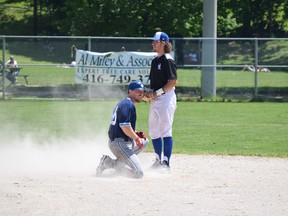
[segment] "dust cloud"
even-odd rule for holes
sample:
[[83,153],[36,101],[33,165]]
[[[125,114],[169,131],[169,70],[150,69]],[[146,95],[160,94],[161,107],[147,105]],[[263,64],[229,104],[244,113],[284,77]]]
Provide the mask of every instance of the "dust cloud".
[[27,138],[18,142],[14,140],[12,144],[0,147],[0,170],[9,171],[26,172],[37,171],[82,171],[95,170],[98,164],[102,154],[109,154],[107,135],[103,134],[98,136],[93,140],[87,140],[83,139],[75,140],[55,140],[53,144],[49,143],[40,145],[33,142],[31,138]]
[[[21,172],[30,171],[80,171],[95,170],[103,153],[111,155],[108,145],[107,129],[114,106],[110,99],[115,99],[115,103],[123,97],[123,92],[117,88],[112,88],[106,87],[103,89],[97,86],[89,86],[83,89],[79,88],[73,90],[61,89],[53,89],[48,92],[44,92],[45,95],[74,97],[86,97],[90,98],[105,97],[110,98],[107,109],[111,110],[111,114],[97,110],[97,103],[96,108],[95,115],[90,117],[94,119],[86,123],[85,110],[73,110],[73,104],[65,110],[56,108],[59,106],[55,100],[47,105],[47,109],[54,114],[53,119],[55,119],[57,126],[55,130],[49,131],[50,127],[46,127],[45,124],[55,124],[51,120],[42,113],[38,124],[32,123],[40,127],[27,134],[23,135],[27,129],[23,129],[23,122],[20,126],[21,120],[17,120],[26,114],[24,110],[18,109],[16,116],[12,118],[3,114],[0,119],[5,122],[0,127],[1,134],[0,143],[0,171],[17,171]],[[76,132],[69,137],[63,138],[59,138],[59,134],[64,133],[71,130]],[[105,113],[105,117],[107,124],[103,125],[98,125],[98,117],[103,118],[103,113]],[[75,117],[75,125],[69,124],[72,115],[77,115],[83,113],[85,114]],[[88,109],[93,109],[93,105],[88,107]],[[35,102],[37,107],[38,101]],[[115,97],[115,89],[117,94]]]

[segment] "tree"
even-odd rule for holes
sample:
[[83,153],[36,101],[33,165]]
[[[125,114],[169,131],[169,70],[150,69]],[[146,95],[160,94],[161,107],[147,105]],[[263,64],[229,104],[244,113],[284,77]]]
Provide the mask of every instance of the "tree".
[[156,29],[161,29],[173,34],[180,34],[186,36],[199,35],[201,31],[201,22],[202,18],[201,14],[202,8],[202,4],[200,0],[196,1],[183,0],[167,1],[165,5],[153,0],[139,0],[135,1],[125,0],[99,0],[97,1],[80,1],[66,2],[66,5],[69,10],[67,14],[67,19],[73,23],[73,30],[74,34],[81,35],[117,36],[145,36],[150,35],[155,32]]
[[[230,8],[234,18],[235,18],[238,25],[236,29],[236,35],[231,36],[248,37],[263,37],[284,36],[285,32],[284,26],[288,21],[287,17],[285,17],[287,10],[287,0],[231,0],[226,0],[222,6],[226,8]],[[286,32],[287,35],[287,29]]]
[[[154,0],[73,0],[5,0],[2,4],[15,3],[32,6],[34,10],[29,13],[25,13],[24,19],[16,22],[22,22],[23,30],[16,29],[22,34],[30,31],[30,34],[39,35],[64,35],[117,36],[150,36],[157,30],[162,30],[176,37],[202,37],[203,0],[166,0],[165,3]],[[288,0],[218,0],[218,37],[274,37],[278,37],[287,36],[288,28]],[[11,18],[5,10],[0,11],[1,22],[0,25],[0,32],[7,35],[7,32],[18,32],[10,27],[10,31],[6,30],[9,26],[16,23],[15,19]]]

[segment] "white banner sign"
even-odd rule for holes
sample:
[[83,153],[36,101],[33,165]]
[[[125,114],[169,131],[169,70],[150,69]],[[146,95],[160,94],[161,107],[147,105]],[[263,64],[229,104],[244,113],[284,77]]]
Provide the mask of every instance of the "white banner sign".
[[76,55],[75,82],[78,83],[110,84],[125,84],[137,80],[141,80],[145,85],[149,84],[149,76],[151,63],[153,59],[158,55],[154,52],[113,52],[101,53],[79,50],[77,50]]

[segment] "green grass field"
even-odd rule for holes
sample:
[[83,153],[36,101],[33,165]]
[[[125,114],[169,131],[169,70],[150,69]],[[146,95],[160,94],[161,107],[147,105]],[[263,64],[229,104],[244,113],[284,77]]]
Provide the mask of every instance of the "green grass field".
[[[24,66],[21,72],[23,74],[29,74],[29,85],[39,85],[48,86],[46,85],[73,84],[74,82],[74,75],[75,69],[59,67],[55,66]],[[243,72],[239,70],[218,70],[217,73],[217,77],[216,84],[218,88],[249,88],[254,87],[254,79],[255,75],[254,73],[245,71]],[[268,73],[258,73],[258,83],[259,87],[288,87],[288,73],[276,71]],[[200,88],[201,84],[201,70],[193,69],[178,69],[178,87],[193,87]],[[25,84],[24,80],[19,79],[19,84]]]
[[[251,155],[275,157],[288,157],[288,151],[288,103],[233,103],[179,102],[175,116],[174,129],[174,153],[197,154],[243,155]],[[30,138],[38,144],[53,143],[54,140],[79,139],[89,138],[93,140],[95,136],[106,135],[112,110],[117,101],[72,101],[18,100],[0,100],[0,107],[1,135],[4,140],[21,140]],[[74,85],[74,68],[57,67],[56,65],[46,66],[35,65],[31,66],[23,66],[22,74],[29,74],[29,86],[45,86]],[[227,89],[232,88],[239,90],[241,95],[247,91],[253,92],[255,74],[250,72],[243,72],[239,70],[217,70],[217,88]],[[272,73],[258,73],[258,86],[267,89],[268,94],[274,87],[280,89],[282,93],[287,91],[288,73],[272,70]],[[196,69],[178,69],[178,88],[200,90],[201,82],[201,71]],[[148,116],[149,104],[143,103],[138,105],[138,129],[148,132]],[[18,55],[18,61],[28,64],[30,60]],[[19,84],[24,84],[24,79],[18,78]],[[153,151],[152,144],[147,151]],[[49,64],[52,62],[40,62],[44,64]]]
[[[174,153],[197,154],[237,155],[280,157],[288,157],[288,103],[238,103],[178,102],[173,131],[174,133]],[[0,101],[1,141],[1,146],[14,141],[20,142],[28,138],[39,145],[52,143],[57,140],[79,140],[79,144],[84,139],[93,139],[98,136],[106,136],[112,110],[117,101],[59,101],[25,100],[18,101],[10,100]],[[137,129],[146,131],[148,134],[148,125],[147,127],[149,104],[145,103],[137,104],[138,119],[137,124]],[[148,152],[153,150],[152,145],[149,145]]]

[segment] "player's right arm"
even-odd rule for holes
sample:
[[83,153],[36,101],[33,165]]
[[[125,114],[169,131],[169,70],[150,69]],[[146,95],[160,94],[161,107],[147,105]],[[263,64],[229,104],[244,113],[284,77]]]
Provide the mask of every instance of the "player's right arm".
[[132,125],[126,125],[124,126],[120,126],[123,132],[129,137],[135,140],[138,138],[139,138],[137,134],[135,132],[131,126]]

